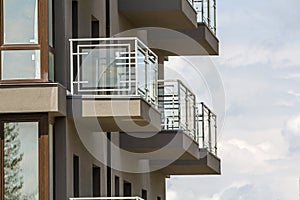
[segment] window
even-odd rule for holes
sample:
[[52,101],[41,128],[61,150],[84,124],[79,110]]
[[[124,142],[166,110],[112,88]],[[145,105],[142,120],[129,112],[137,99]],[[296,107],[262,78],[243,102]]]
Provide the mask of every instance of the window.
[[[42,148],[48,144],[48,128],[46,128],[48,124],[48,118],[46,114],[44,115],[25,115],[21,116],[17,115],[4,115],[0,116],[0,136],[1,140],[0,147],[2,153],[0,156],[1,182],[0,186],[1,194],[0,199],[28,199],[35,200],[42,199],[50,195],[44,191],[48,191],[49,181],[42,178],[49,172],[47,168],[39,168],[39,166],[49,165],[48,154],[48,149]],[[43,155],[41,157],[39,153]]]
[[115,196],[118,197],[120,196],[120,178],[117,176],[115,176]]
[[142,198],[145,200],[147,200],[147,190],[142,189]]
[[1,66],[1,80],[27,79],[40,79],[41,77],[40,66],[40,51],[38,50],[15,50],[11,51],[2,51],[1,55],[2,59]]
[[38,44],[38,0],[3,0],[3,13],[4,21],[3,19],[4,35],[4,44]]
[[131,183],[130,183],[126,181],[124,181],[123,188],[124,193],[124,197],[130,197],[132,194],[132,190],[131,192],[132,188]]
[[48,61],[49,65],[48,63],[49,69],[49,81],[50,81],[54,82],[55,74],[54,68],[55,62],[54,64],[55,60],[53,59],[55,59],[54,55],[50,50],[49,52],[49,59]]
[[[46,1],[38,0],[0,0],[0,30],[0,82],[48,82],[49,78],[53,80],[53,68],[54,60],[53,58],[55,54],[53,44],[53,0]],[[51,65],[52,71],[48,72],[49,64]],[[43,14],[39,13],[39,11],[46,12]],[[52,53],[50,58],[48,51]]]
[[79,157],[75,155],[73,157],[73,191],[74,197],[79,197]]
[[93,197],[100,197],[101,195],[101,171],[100,167],[94,166],[93,167],[93,172],[92,176],[93,180]]
[[72,2],[72,37],[74,38],[78,38],[78,1],[74,0]]
[[4,185],[4,199],[18,199],[18,196],[20,196],[24,199],[38,199],[38,122],[9,122],[4,124],[4,159],[4,178],[5,176]]

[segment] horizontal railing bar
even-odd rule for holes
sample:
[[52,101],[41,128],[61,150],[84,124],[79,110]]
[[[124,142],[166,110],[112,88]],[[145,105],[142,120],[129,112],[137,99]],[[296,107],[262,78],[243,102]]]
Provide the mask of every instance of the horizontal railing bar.
[[88,55],[90,53],[86,52],[81,52],[83,53],[72,53],[72,55]]

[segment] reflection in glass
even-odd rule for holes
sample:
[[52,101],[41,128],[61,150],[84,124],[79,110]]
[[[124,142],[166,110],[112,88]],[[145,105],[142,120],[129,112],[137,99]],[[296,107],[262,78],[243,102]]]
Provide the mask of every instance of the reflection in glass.
[[1,79],[3,80],[24,79],[39,79],[41,78],[40,71],[40,51],[38,50],[16,50],[14,51],[2,51],[1,56],[2,57],[1,64]]
[[80,66],[79,72],[80,80],[82,80],[80,89],[89,90],[93,90],[95,87],[99,91],[112,91],[110,92],[119,91],[125,91],[129,92],[128,83],[129,75],[128,73],[129,67],[126,62],[121,56],[121,52],[127,52],[126,48],[116,47],[108,49],[106,48],[97,47],[97,48],[88,49],[88,48],[82,50],[83,52],[88,54],[82,57],[82,62]]
[[139,50],[138,53],[137,66],[138,76],[138,85],[139,91],[142,95],[146,95],[146,87],[147,89],[146,80],[146,57],[144,53]]
[[49,46],[54,47],[53,36],[53,0],[48,0],[48,28],[49,34],[48,32],[49,36]]
[[3,19],[4,31],[4,44],[38,44],[38,0],[3,0],[3,13],[4,21]]
[[48,71],[49,77],[49,81],[55,82],[54,81],[55,74],[54,67],[54,61],[55,63],[54,58],[54,54],[51,52],[49,52],[49,57],[48,62],[49,62],[48,66],[49,70]]
[[38,198],[38,122],[21,122],[19,123],[5,123],[4,126],[4,199],[11,200],[15,199],[26,200],[24,199],[37,200]]

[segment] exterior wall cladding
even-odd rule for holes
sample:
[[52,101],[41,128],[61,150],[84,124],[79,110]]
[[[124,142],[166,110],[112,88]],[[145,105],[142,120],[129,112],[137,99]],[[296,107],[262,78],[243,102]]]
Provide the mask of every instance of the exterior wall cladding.
[[[168,56],[183,55],[217,55],[219,42],[215,35],[215,14],[205,17],[205,13],[215,13],[215,1],[207,0],[206,5],[196,5],[197,1],[180,0],[29,0],[33,14],[29,14],[34,20],[30,34],[37,39],[26,43],[20,39],[26,37],[27,31],[15,30],[16,37],[9,37],[11,22],[9,18],[15,7],[21,14],[24,6],[21,0],[0,0],[1,17],[0,30],[0,66],[0,134],[1,138],[0,151],[0,200],[14,199],[12,195],[29,196],[33,199],[48,200],[65,200],[78,197],[129,197],[154,200],[166,199],[166,187],[165,180],[172,175],[195,175],[220,174],[220,160],[217,156],[216,139],[216,123],[209,131],[208,145],[205,145],[204,130],[205,112],[211,124],[217,118],[204,104],[197,109],[195,96],[180,80],[168,83],[158,80],[164,80],[164,62]],[[195,45],[184,46],[184,41],[161,34],[155,35],[150,31],[162,28],[177,31],[193,39]],[[167,50],[151,48],[158,41],[163,44],[173,44]],[[164,87],[172,84],[178,93],[174,93],[169,97]],[[9,179],[12,172],[17,179],[15,185],[11,184]],[[9,167],[17,156],[19,165]],[[26,54],[33,67],[27,67]],[[13,144],[19,145],[15,152],[11,149]],[[168,111],[179,117],[168,117]],[[12,18],[17,25],[18,15]],[[31,8],[26,8],[25,17]],[[182,117],[183,109],[188,114]],[[197,123],[203,126],[202,130]],[[179,106],[170,107],[175,104]]]

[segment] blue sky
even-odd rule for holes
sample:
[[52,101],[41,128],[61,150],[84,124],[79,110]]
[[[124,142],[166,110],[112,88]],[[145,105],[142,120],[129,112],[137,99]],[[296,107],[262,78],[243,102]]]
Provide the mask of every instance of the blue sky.
[[219,137],[219,155],[222,160],[222,176],[206,176],[172,177],[168,182],[168,200],[177,200],[181,199],[192,200],[273,200],[298,200],[298,182],[300,174],[300,61],[300,0],[245,1],[228,0],[226,1],[217,1],[218,19],[217,34],[220,41],[220,56],[211,58],[221,75],[224,85],[226,97],[226,115],[225,122]]

